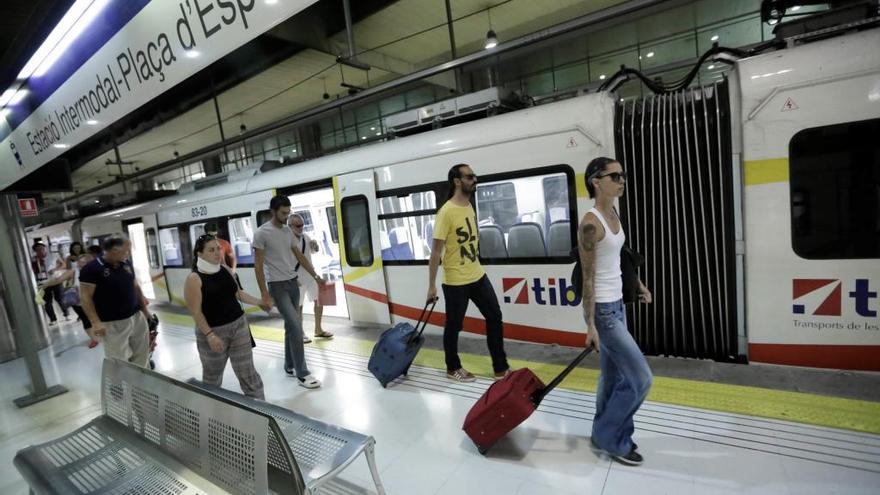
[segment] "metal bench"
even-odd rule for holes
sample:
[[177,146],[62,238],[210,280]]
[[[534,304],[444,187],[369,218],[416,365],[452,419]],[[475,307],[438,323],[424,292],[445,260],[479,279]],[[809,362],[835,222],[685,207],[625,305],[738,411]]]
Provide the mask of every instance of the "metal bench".
[[[385,491],[380,479],[374,457],[375,439],[371,436],[364,435],[316,420],[276,405],[221,388],[209,385],[193,378],[186,382],[218,396],[241,404],[272,416],[280,427],[286,441],[296,460],[304,480],[306,494],[316,494],[321,486],[332,480],[363,452],[379,495],[384,495]],[[270,452],[275,448],[270,438]],[[274,462],[274,458],[270,455],[269,463]]]
[[30,486],[31,494],[150,494],[179,495],[228,493],[243,494],[304,494],[305,487],[292,452],[283,439],[281,430],[273,417],[190,385],[119,360],[106,359],[103,365],[101,394],[103,414],[77,430],[56,440],[23,449],[16,454],[14,464]]

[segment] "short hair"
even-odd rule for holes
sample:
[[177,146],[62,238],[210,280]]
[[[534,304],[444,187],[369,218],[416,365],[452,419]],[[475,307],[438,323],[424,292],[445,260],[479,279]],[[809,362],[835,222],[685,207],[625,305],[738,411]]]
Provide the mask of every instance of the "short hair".
[[304,219],[302,215],[298,213],[294,213],[290,214],[287,220],[288,225],[294,218],[299,218],[303,223],[304,225]]
[[219,226],[217,222],[215,221],[209,221],[211,222],[207,222],[204,226],[204,230],[206,233],[209,232],[219,232]]
[[275,195],[270,201],[270,210],[276,211],[282,207],[290,207],[291,203],[288,197],[283,195]]
[[95,257],[97,257],[101,255],[102,254],[102,250],[101,246],[97,245],[92,245],[87,248],[87,251]]
[[111,250],[116,247],[123,246],[129,240],[124,234],[116,233],[105,239],[102,243],[102,250],[106,252]]
[[590,197],[595,197],[595,189],[591,182],[593,178],[595,178],[602,172],[607,169],[607,166],[618,161],[615,159],[607,157],[598,157],[589,162],[586,168],[585,175],[585,184]]

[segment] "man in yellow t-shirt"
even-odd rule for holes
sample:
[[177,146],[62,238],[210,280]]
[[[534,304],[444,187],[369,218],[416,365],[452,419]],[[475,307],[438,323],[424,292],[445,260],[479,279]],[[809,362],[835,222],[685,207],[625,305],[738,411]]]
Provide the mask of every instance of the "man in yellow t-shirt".
[[462,382],[471,382],[475,380],[474,375],[462,367],[458,352],[458,334],[461,330],[469,301],[473,301],[485,318],[487,342],[492,361],[495,379],[502,379],[510,373],[504,349],[502,315],[495,291],[479,261],[479,234],[475,211],[469,200],[477,188],[477,176],[468,164],[459,164],[452,167],[448,174],[449,197],[436,214],[433,236],[433,244],[429,267],[429,283],[427,300],[432,301],[436,296],[436,277],[442,256],[444,279],[442,286],[446,308],[446,323],[444,329],[444,349],[448,378]]

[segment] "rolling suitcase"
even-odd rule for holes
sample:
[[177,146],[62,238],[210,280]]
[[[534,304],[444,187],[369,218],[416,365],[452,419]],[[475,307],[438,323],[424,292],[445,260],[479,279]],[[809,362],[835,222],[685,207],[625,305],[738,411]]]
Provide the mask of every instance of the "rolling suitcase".
[[571,363],[547,386],[530,370],[526,368],[514,371],[507,377],[492,384],[470,410],[462,428],[475,444],[481,454],[485,454],[492,445],[515,428],[532,414],[546,395],[556,387],[592,350],[592,346],[585,350]]
[[[400,323],[385,331],[381,336],[374,347],[368,365],[368,369],[379,381],[383,387],[401,375],[405,375],[422,345],[424,341],[422,334],[437,301],[436,297],[432,302],[425,305],[415,327],[407,322]],[[422,325],[421,330],[417,330],[420,323]]]

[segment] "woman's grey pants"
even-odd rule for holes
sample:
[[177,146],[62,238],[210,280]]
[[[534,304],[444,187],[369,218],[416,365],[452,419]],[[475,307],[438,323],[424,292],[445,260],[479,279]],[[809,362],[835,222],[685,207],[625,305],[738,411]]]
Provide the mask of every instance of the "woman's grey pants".
[[220,387],[227,360],[231,361],[233,370],[245,395],[265,400],[263,384],[260,376],[254,366],[250,332],[246,319],[243,314],[239,319],[224,325],[211,327],[215,335],[223,341],[226,347],[223,352],[214,352],[210,347],[205,334],[196,328],[197,346],[203,369],[203,382]]

